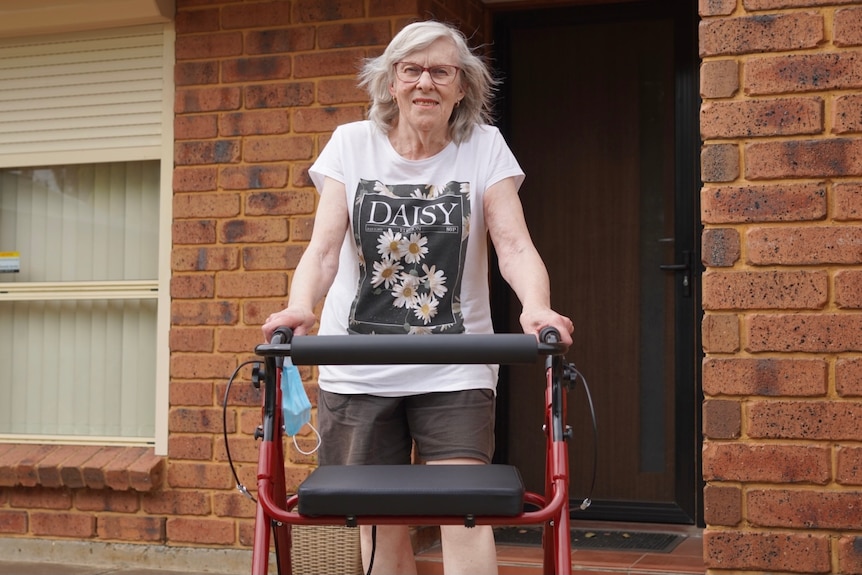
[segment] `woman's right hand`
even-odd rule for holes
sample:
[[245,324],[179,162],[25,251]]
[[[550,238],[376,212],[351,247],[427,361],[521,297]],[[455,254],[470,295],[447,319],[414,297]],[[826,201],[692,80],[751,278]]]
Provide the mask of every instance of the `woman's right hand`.
[[281,311],[270,315],[262,327],[263,334],[265,342],[270,342],[273,332],[278,328],[282,326],[292,328],[294,335],[305,335],[312,329],[316,322],[317,318],[313,311],[309,310],[288,307]]

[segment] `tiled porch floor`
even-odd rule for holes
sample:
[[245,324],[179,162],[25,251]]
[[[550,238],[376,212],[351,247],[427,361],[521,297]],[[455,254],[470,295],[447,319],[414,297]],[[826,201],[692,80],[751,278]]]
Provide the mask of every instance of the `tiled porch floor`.
[[[573,575],[603,575],[616,574],[639,575],[702,575],[707,572],[703,561],[702,538],[701,529],[685,526],[655,526],[588,523],[581,525],[572,524],[574,528],[580,527],[592,529],[625,529],[635,531],[656,531],[678,533],[686,537],[669,553],[629,551],[572,549]],[[542,575],[542,551],[540,547],[528,546],[498,546],[499,575]],[[436,546],[417,555],[417,566],[419,575],[443,575],[440,547]]]

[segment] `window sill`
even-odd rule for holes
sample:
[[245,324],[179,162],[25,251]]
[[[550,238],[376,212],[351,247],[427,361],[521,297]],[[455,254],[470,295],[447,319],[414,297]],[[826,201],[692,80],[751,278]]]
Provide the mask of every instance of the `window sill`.
[[165,457],[155,456],[153,447],[23,444],[0,444],[0,487],[12,487],[19,486],[30,487],[111,489],[121,491],[151,492],[162,487],[165,465]]

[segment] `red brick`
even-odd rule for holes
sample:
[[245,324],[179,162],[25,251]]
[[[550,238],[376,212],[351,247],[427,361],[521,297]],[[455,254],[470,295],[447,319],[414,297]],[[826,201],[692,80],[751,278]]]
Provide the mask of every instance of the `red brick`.
[[704,17],[717,16],[726,16],[731,14],[736,8],[737,0],[698,0],[698,10],[700,15]]
[[228,220],[220,223],[218,231],[219,242],[227,244],[242,243],[280,243],[286,241],[288,237],[288,221],[284,218],[249,218]]
[[702,262],[705,266],[712,267],[731,267],[738,261],[741,255],[739,231],[731,228],[724,228],[722,229],[705,229],[702,233]]
[[835,208],[834,219],[839,221],[862,220],[862,182],[839,182],[833,184],[834,210]]
[[[252,366],[248,366],[247,370],[242,371],[239,377],[235,380],[230,392],[228,399],[228,405],[233,406],[245,406],[259,408],[262,404],[262,393],[261,389],[255,388],[251,383]],[[256,409],[252,413],[255,423],[248,431],[248,435],[252,434],[255,428],[260,421],[260,410]],[[224,398],[227,382],[216,384],[216,392],[218,397]],[[240,429],[245,433],[245,427]],[[245,417],[246,411],[241,415]],[[262,333],[258,342],[262,339]]]
[[293,241],[308,241],[310,240],[314,222],[314,218],[311,216],[308,217],[296,218],[291,218],[291,235],[290,239]]
[[839,484],[848,485],[862,485],[862,447],[839,446],[836,450],[837,457],[836,480]]
[[231,473],[227,465],[220,463],[215,464],[205,463],[173,462],[168,469],[168,482],[171,487],[178,488],[201,489],[220,489],[225,490],[233,488],[235,484]]
[[764,100],[722,101],[707,101],[701,106],[700,123],[702,136],[706,139],[722,138],[820,134],[824,130],[823,101],[819,97],[808,98],[783,98]]
[[217,7],[210,9],[186,10],[179,10],[175,17],[177,35],[183,35],[192,33],[213,32],[219,30],[219,11]]
[[356,80],[352,78],[346,79],[338,78],[340,79],[323,79],[319,81],[317,89],[317,99],[320,104],[325,105],[333,105],[349,103],[367,103],[369,100],[368,92],[364,89],[359,87]]
[[[249,111],[237,113],[222,114],[219,119],[219,133],[223,136],[281,134],[288,132],[290,128],[289,116],[286,110],[264,110],[260,111]],[[243,151],[243,159],[247,161],[255,161],[249,155],[247,149],[248,143],[244,140]],[[264,141],[270,140],[267,137]]]
[[282,272],[253,272],[245,271],[245,272],[218,274],[216,288],[218,297],[225,298],[235,298],[281,296],[287,296],[287,275]]
[[63,485],[63,480],[61,474],[61,467],[64,461],[68,459],[73,452],[65,446],[58,446],[38,462],[36,463],[35,468],[37,479],[37,483],[45,487],[59,487]]
[[14,508],[37,509],[67,510],[72,508],[72,500],[70,491],[64,488],[54,489],[56,488],[30,487],[20,487],[9,490],[9,507]]
[[102,489],[106,487],[105,467],[109,465],[114,459],[121,456],[127,449],[123,447],[105,447],[95,454],[82,465],[82,473],[86,486],[92,489]]
[[299,133],[318,132],[331,132],[339,125],[350,122],[360,120],[364,117],[364,110],[360,107],[353,106],[349,107],[338,107],[316,108],[298,109],[293,112],[294,126],[294,130]]
[[752,180],[786,178],[856,176],[862,175],[862,139],[842,138],[803,141],[797,140],[756,143],[750,144],[745,148],[746,166],[746,177]]
[[270,80],[288,79],[291,75],[291,61],[289,57],[281,56],[259,56],[255,57],[246,57],[221,61],[221,78],[223,83],[231,83]]
[[[49,456],[59,448],[55,445],[30,445],[26,453],[17,462],[16,469],[18,484],[26,486],[35,486],[39,484],[38,471],[38,466],[45,457]],[[51,485],[45,487],[56,487],[59,485]]]
[[752,16],[708,19],[700,21],[699,30],[699,51],[701,56],[709,56],[783,51],[814,48],[824,41],[824,27],[823,16],[816,12],[775,13],[767,16]]
[[[169,417],[169,428],[172,432],[181,433],[205,433],[220,434],[223,429],[223,425],[222,410],[218,408],[192,408],[179,407],[171,409]],[[229,432],[233,430],[229,417],[228,428]]]
[[703,391],[709,395],[748,395],[771,396],[824,397],[828,389],[828,364],[822,359],[771,358],[760,359],[740,357],[719,358],[715,357],[706,357],[703,362]]
[[862,359],[854,358],[840,358],[836,361],[835,370],[835,380],[836,390],[839,395],[843,397],[862,397]]
[[703,188],[701,194],[701,210],[703,223],[727,223],[822,220],[827,214],[827,191],[825,183],[808,183],[806,184],[781,184],[713,187]]
[[736,315],[730,314],[715,314],[711,313],[704,316],[701,324],[702,346],[704,351],[708,353],[733,353],[739,351],[740,347],[739,330],[739,321]]
[[211,244],[216,242],[216,220],[203,219],[205,220],[186,220],[174,221],[172,224],[172,239],[174,245],[193,244]]
[[284,191],[267,191],[250,193],[247,197],[245,214],[255,216],[269,215],[270,216],[279,215],[312,214],[315,208],[317,195],[314,191],[308,190],[299,191],[290,190]]
[[164,542],[166,538],[166,518],[160,517],[116,516],[98,516],[97,529],[98,536],[102,539],[136,542]]
[[95,446],[65,446],[64,449],[69,451],[69,455],[60,466],[60,473],[62,480],[64,486],[71,488],[80,488],[86,485],[82,471],[84,464],[101,450],[101,447]]
[[826,271],[765,271],[761,272],[747,271],[707,271],[702,277],[703,309],[708,310],[758,309],[823,309],[828,301],[828,287],[829,279]]
[[[207,354],[177,354],[172,355],[171,362],[171,375],[176,378],[187,379],[216,378],[229,377],[236,365],[236,358]],[[218,432],[220,428],[212,431]]]
[[268,30],[251,30],[245,31],[245,53],[250,54],[266,54],[281,53],[290,54],[314,49],[315,30],[314,26],[291,26],[293,27]]
[[248,270],[280,270],[295,269],[295,268],[306,246],[298,244],[283,244],[278,246],[254,246],[243,248],[242,255],[243,269]]
[[213,301],[189,302],[180,301],[172,303],[171,310],[172,325],[199,326],[232,325],[236,324],[238,320],[238,306],[236,302]]
[[189,194],[175,194],[173,204],[175,219],[188,218],[200,219],[226,217],[234,217],[240,213],[240,195],[231,193],[191,193]]
[[824,485],[831,480],[831,448],[824,446],[770,445],[759,445],[736,442],[728,443],[707,442],[703,449],[703,478],[708,481],[720,481],[782,483],[810,483]]
[[840,309],[858,309],[862,308],[862,271],[856,270],[842,270],[835,273],[834,279],[835,289],[835,302]]
[[739,147],[735,144],[712,144],[703,146],[701,153],[701,177],[704,182],[727,182],[732,181],[738,178],[740,174],[739,153]]
[[361,18],[364,14],[364,0],[340,0],[336,2],[321,2],[318,0],[296,0],[292,3],[295,5],[295,15],[296,21],[301,23],[340,20]]
[[718,399],[708,399],[703,402],[703,434],[710,439],[734,439],[741,436],[741,404],[737,401]]
[[72,537],[78,539],[86,539],[91,538],[96,534],[95,530],[96,518],[92,515],[77,513],[56,513],[34,512],[30,514],[30,530],[35,536],[58,537]]
[[839,47],[854,46],[862,45],[862,8],[857,7],[836,10],[834,14],[833,29],[834,44]]
[[250,138],[244,141],[243,160],[250,162],[264,162],[298,160],[309,160],[313,154],[313,140],[307,136],[288,136],[283,137]]
[[168,518],[166,525],[167,540],[171,543],[187,543],[206,544],[227,545],[235,543],[235,526],[232,520],[198,519],[181,518]]
[[[213,394],[213,383],[206,381],[178,381],[172,382],[169,394],[169,399],[171,406],[202,406],[207,407],[215,405]],[[213,339],[213,330],[206,330],[210,332],[209,336],[211,345],[213,349],[207,350],[211,352],[214,349]],[[198,328],[191,328],[195,330]]]
[[153,448],[148,448],[143,455],[131,464],[128,469],[128,479],[130,487],[139,492],[147,492],[158,489],[162,486],[163,480],[165,474],[166,462],[164,457],[155,455]]
[[13,511],[0,509],[0,534],[10,534],[23,535],[27,533],[28,527],[28,514],[24,511]]
[[192,62],[188,61],[177,62],[174,71],[174,77],[176,86],[201,86],[219,84],[219,68],[218,61],[213,60],[211,61],[196,61]]
[[242,55],[242,32],[215,32],[209,34],[187,35],[177,35],[175,53],[177,61],[193,59],[214,59]]
[[763,570],[773,572],[787,572],[813,574],[831,572],[829,535],[813,535],[809,533],[770,533],[751,531],[720,530],[707,528],[703,535],[705,565],[709,569],[717,569],[735,571]]
[[176,116],[174,120],[174,134],[175,140],[183,140],[206,139],[216,137],[218,132],[217,125],[217,114],[208,114],[206,115],[184,116]]
[[174,161],[176,166],[191,165],[238,163],[240,159],[240,140],[209,140],[207,141],[183,141],[175,143]]
[[241,88],[235,87],[208,87],[204,88],[196,88],[178,89],[175,93],[174,111],[178,114],[201,112],[228,111],[239,109],[241,104]]
[[219,334],[217,350],[223,353],[247,353],[253,350],[256,345],[263,343],[263,339],[261,331],[259,327],[245,327],[241,328],[234,328],[227,330],[221,330]]
[[229,166],[221,168],[219,174],[219,181],[222,188],[229,190],[248,190],[266,188],[283,188],[287,180],[287,167],[282,165],[243,165],[241,166]]
[[172,433],[168,440],[168,455],[172,461],[181,460],[200,460],[207,461],[212,459],[213,446],[212,445],[213,439],[207,436],[187,435]]
[[236,491],[235,493],[215,493],[213,496],[214,515],[222,517],[252,518],[255,514],[255,504],[249,499]]
[[740,87],[739,72],[739,64],[736,60],[728,59],[722,60],[715,60],[703,62],[700,69],[700,93],[703,98],[729,98],[736,94]]
[[[175,248],[172,252],[172,268],[175,272],[218,271],[233,270],[238,269],[238,248],[230,247],[201,247],[197,248]],[[212,305],[223,306],[223,304],[215,302]]]
[[[229,438],[229,445],[231,458],[234,462],[247,463],[256,463],[259,459],[259,443],[253,439],[252,435],[242,435]],[[227,462],[227,452],[223,442],[216,443],[214,458],[216,461]],[[259,413],[256,420],[260,421]]]
[[209,515],[212,510],[210,495],[198,490],[172,490],[148,494],[142,498],[143,509],[145,513],[152,515]]
[[862,536],[851,535],[841,536],[838,542],[838,573],[845,575],[862,575]]
[[749,437],[768,439],[799,439],[833,441],[862,441],[862,426],[858,425],[862,418],[862,403],[854,401],[809,401],[775,400],[773,401],[751,401],[748,406],[748,421],[746,426]]
[[851,314],[819,313],[786,314],[769,315],[753,314],[747,319],[747,351],[752,352],[778,351],[789,352],[837,353],[862,350],[862,316]]
[[204,275],[197,274],[193,275],[176,275],[170,279],[170,285],[171,297],[175,299],[193,299],[212,298],[214,295],[214,278],[210,275]]
[[748,95],[760,95],[796,92],[821,91],[835,89],[849,89],[862,87],[862,52],[854,51],[847,51],[839,53],[831,52],[753,58],[746,62],[744,90]]
[[[183,327],[175,326],[170,330],[169,339],[169,346],[172,351],[199,352],[211,352],[214,348],[214,333],[212,328]],[[174,404],[174,386],[172,383],[170,392],[171,404]]]
[[819,491],[784,489],[754,489],[748,491],[746,495],[748,521],[755,525],[767,527],[810,528],[825,529],[855,529],[858,525],[862,495],[859,491]]
[[862,226],[821,226],[793,227],[787,226],[778,228],[756,227],[751,229],[746,236],[748,262],[755,265],[793,265],[858,264],[862,263]]
[[271,108],[290,108],[310,105],[314,100],[314,84],[310,82],[293,82],[291,83],[271,83],[256,85],[250,85],[243,88],[243,100],[247,109]]
[[175,192],[195,192],[214,191],[217,186],[217,171],[215,167],[195,167],[191,168],[187,167],[176,167],[173,173],[173,187]]
[[241,3],[237,5],[228,5],[223,7],[221,11],[221,26],[225,29],[240,29],[266,27],[274,27],[292,24],[291,13],[292,2],[275,1],[271,2]]
[[0,486],[14,486],[19,484],[18,473],[18,467],[20,460],[27,457],[33,446],[29,444],[20,444],[13,446],[0,455]]
[[138,494],[132,491],[117,491],[109,489],[101,489],[97,490],[87,489],[74,490],[74,508],[80,511],[85,511],[102,512],[106,511],[118,513],[136,513],[140,508],[139,498]]
[[270,314],[283,310],[286,305],[286,301],[282,298],[272,300],[251,300],[243,301],[242,306],[245,324],[250,325],[263,325]]
[[835,99],[833,121],[833,133],[843,134],[850,133],[858,133],[862,132],[862,95],[858,94],[838,96]]
[[704,489],[704,519],[708,525],[736,526],[742,521],[742,490],[738,487],[707,484]]
[[364,20],[366,21],[341,23],[328,25],[322,25],[317,28],[318,48],[324,50],[361,46],[379,46],[388,44],[392,37],[389,22],[385,20]]
[[755,11],[772,10],[786,8],[800,8],[846,4],[851,4],[859,0],[743,0],[743,4],[746,10],[751,11]]

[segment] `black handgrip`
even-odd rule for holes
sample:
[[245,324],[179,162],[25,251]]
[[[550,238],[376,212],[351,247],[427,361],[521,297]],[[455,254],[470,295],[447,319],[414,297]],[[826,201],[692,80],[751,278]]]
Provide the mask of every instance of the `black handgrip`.
[[302,336],[294,336],[290,344],[263,344],[256,347],[256,354],[266,356],[290,356],[295,365],[374,365],[407,364],[527,364],[536,362],[541,355],[562,355],[567,350],[564,344],[538,342],[535,336],[527,334],[437,334],[428,336],[386,335]]

